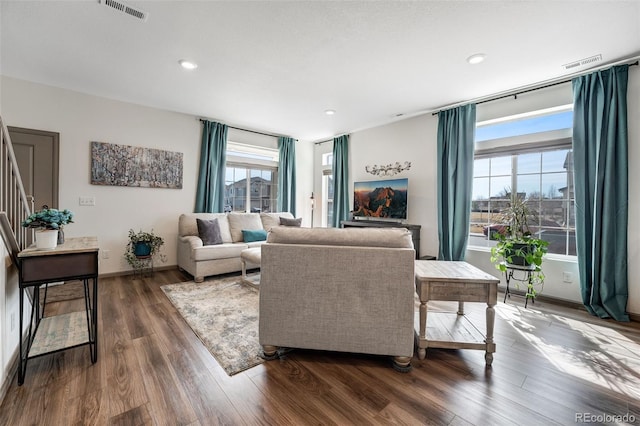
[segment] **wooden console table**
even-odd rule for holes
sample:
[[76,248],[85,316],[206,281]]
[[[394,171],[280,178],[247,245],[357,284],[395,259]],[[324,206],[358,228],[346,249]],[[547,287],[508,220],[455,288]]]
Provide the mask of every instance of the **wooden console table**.
[[[29,359],[79,346],[88,345],[92,363],[97,362],[97,323],[98,293],[97,289],[98,277],[98,242],[96,237],[84,237],[80,238],[67,238],[64,243],[51,250],[38,250],[33,245],[18,254],[20,314],[19,327],[20,334],[18,384],[23,385]],[[81,280],[84,286],[85,311],[47,317],[44,316],[46,303],[46,290],[50,282]],[[25,349],[22,337],[23,325],[24,297],[26,291],[32,303],[32,308]],[[65,336],[55,335],[56,323],[65,323]],[[41,305],[39,288],[45,286],[44,298]],[[89,285],[90,280],[93,284],[91,289]]]
[[[497,303],[497,286],[500,280],[465,262],[417,260],[415,264],[415,283],[420,302],[419,316],[418,355],[421,360],[426,357],[426,349],[430,347],[452,349],[476,349],[485,350],[486,365],[491,366],[496,346],[493,340],[495,314],[494,307]],[[483,302],[487,304],[486,313],[486,336],[464,315],[464,302]],[[458,301],[458,313],[440,312],[431,312],[427,315],[427,301]]]
[[420,235],[421,225],[410,224],[406,224],[395,222],[368,220],[353,220],[349,221],[341,221],[341,225],[343,228],[352,227],[385,227],[406,228],[412,233],[412,239],[416,256],[416,260],[420,258]]

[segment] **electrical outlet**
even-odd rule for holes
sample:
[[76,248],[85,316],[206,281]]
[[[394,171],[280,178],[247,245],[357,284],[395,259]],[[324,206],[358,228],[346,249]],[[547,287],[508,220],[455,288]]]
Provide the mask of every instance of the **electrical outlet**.
[[110,255],[110,250],[104,249],[102,251],[102,258],[105,259],[109,259]]
[[10,330],[12,333],[15,329],[15,312],[12,312],[10,316]]
[[569,272],[563,272],[563,282],[568,283],[572,283],[573,281],[573,274]]
[[89,196],[82,196],[80,197],[79,198],[79,205],[82,206],[95,206],[95,197]]

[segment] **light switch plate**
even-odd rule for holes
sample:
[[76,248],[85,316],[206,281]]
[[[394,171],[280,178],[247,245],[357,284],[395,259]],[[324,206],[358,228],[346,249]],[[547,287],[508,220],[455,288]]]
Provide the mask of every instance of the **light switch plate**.
[[79,205],[82,206],[95,206],[95,197],[91,196],[82,196],[80,197],[79,198]]

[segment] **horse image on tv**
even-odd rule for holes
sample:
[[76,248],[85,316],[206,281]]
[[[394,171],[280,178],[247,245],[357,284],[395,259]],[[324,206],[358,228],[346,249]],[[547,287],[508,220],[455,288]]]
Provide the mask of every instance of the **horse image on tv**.
[[374,218],[397,219],[405,220],[407,217],[407,195],[408,179],[398,179],[378,181],[354,182],[354,216],[364,216]]

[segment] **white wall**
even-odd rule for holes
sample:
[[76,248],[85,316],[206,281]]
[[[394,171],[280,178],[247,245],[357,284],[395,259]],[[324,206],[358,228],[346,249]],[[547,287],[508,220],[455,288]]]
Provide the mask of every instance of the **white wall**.
[[[375,176],[365,173],[365,165],[412,161],[412,169],[397,176],[409,178],[409,215],[408,222],[422,225],[420,254],[438,255],[436,175],[437,169],[436,160],[437,116],[427,114],[351,134],[350,143],[350,182],[361,180],[376,180]],[[628,104],[629,130],[629,218],[628,237],[629,299],[627,311],[640,315],[640,224],[634,219],[640,216],[640,193],[634,185],[640,178],[640,121],[636,119],[640,114],[640,67],[631,67],[629,74]],[[565,84],[526,94],[478,105],[476,118],[480,121],[555,106],[572,103],[571,84]],[[543,294],[552,297],[582,303],[579,288],[577,262],[569,257],[548,255],[543,264],[546,277]],[[489,273],[501,276],[489,260],[490,254],[487,249],[468,250],[466,260]],[[563,282],[563,272],[572,273],[573,282]]]
[[[365,166],[392,164],[398,162],[411,161],[411,169],[393,177],[408,178],[408,223],[421,225],[420,255],[438,255],[438,235],[436,209],[437,197],[436,190],[437,180],[435,163],[437,123],[437,118],[430,115],[423,115],[379,127],[354,133],[350,137],[350,155],[351,167],[349,171],[352,191],[354,181],[385,179],[374,176],[365,171]],[[352,199],[349,205],[353,208]]]
[[296,145],[296,217],[303,217],[302,226],[307,227],[311,227],[311,216],[312,214],[310,196],[313,191],[314,179],[313,171],[314,157],[314,146],[311,142],[299,141]]
[[[2,343],[0,353],[0,389],[7,383],[8,375],[16,370],[11,371],[9,367],[17,358],[19,339],[18,327],[19,323],[19,292],[17,268],[12,263],[7,250],[2,242],[0,242],[0,280],[0,343]],[[29,318],[30,312],[29,308],[25,307],[24,317],[25,325]],[[0,400],[4,394],[0,391]]]

